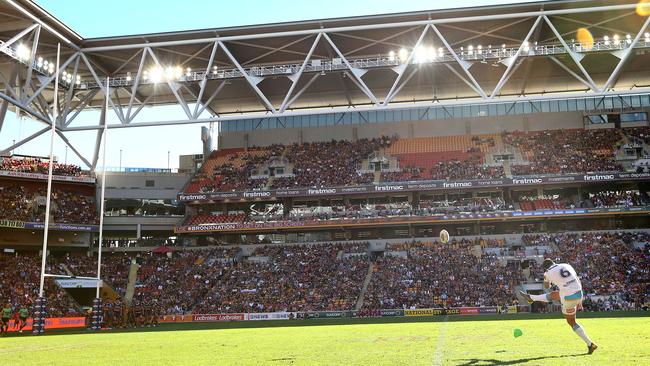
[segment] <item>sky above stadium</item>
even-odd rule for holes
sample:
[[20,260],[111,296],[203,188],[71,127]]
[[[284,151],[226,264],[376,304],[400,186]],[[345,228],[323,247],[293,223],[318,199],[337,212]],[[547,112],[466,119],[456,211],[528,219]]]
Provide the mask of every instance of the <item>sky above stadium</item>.
[[[221,27],[379,14],[437,9],[529,2],[530,0],[503,0],[499,1],[481,0],[430,1],[414,0],[381,0],[365,1],[331,0],[324,2],[304,2],[292,0],[245,0],[224,2],[212,0],[160,0],[156,1],[110,0],[35,0],[38,4],[85,38],[162,32]],[[201,153],[200,125],[111,130],[108,134],[108,144],[107,167],[144,167],[167,168],[169,155],[169,167],[178,168],[178,155]],[[43,125],[8,114],[0,138],[0,146],[10,146],[13,140],[19,140],[41,129]],[[49,134],[45,134],[18,148],[14,154],[47,156],[49,152]],[[71,142],[89,159],[92,155],[96,132],[76,132],[67,135]],[[60,160],[84,166],[79,158],[57,137],[55,141],[54,153]],[[185,118],[182,116],[170,116],[170,110],[160,107],[147,111],[150,120],[160,119]],[[97,117],[90,112],[88,118],[96,122]]]

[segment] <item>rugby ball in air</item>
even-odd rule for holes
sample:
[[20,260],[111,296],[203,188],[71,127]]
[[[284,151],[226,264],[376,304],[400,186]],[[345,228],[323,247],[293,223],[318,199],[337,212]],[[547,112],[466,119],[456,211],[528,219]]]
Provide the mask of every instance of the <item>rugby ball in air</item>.
[[441,242],[444,243],[448,243],[450,239],[450,235],[449,235],[448,231],[443,229],[443,230],[440,231],[440,233],[439,237]]

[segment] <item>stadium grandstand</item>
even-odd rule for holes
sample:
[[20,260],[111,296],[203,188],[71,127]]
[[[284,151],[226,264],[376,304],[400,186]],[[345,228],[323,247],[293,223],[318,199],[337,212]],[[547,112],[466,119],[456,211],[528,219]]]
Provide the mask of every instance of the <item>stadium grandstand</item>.
[[[650,301],[650,12],[640,16],[637,1],[571,0],[527,3],[124,36],[83,38],[31,0],[9,0],[0,3],[0,131],[11,113],[40,127],[35,133],[0,148],[0,299],[10,309],[30,308],[29,330],[35,335],[64,323],[94,331],[198,323],[270,320],[319,324],[321,318],[372,318],[451,315],[564,312],[561,303],[528,302],[527,294],[544,294],[546,259],[571,264],[581,280],[584,312],[647,313]],[[125,168],[109,171],[105,166],[107,136],[118,130],[178,125],[196,129],[196,154],[179,156],[179,169]],[[76,155],[80,166],[51,156],[24,155],[34,138],[52,134]],[[79,131],[94,132],[93,150],[85,155],[67,136]],[[179,119],[152,119],[141,110],[172,106],[185,116]],[[591,38],[577,39],[579,27],[585,27]],[[441,234],[444,229],[452,237],[447,243]],[[133,148],[146,155],[146,144]],[[338,358],[329,364],[347,364]]]

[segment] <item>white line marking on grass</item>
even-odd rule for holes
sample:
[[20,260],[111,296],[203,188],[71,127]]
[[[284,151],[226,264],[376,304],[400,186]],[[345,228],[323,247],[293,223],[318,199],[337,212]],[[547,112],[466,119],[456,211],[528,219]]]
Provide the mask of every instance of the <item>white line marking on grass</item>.
[[446,334],[448,316],[445,316],[443,323],[440,330],[439,335],[434,354],[432,366],[442,366],[442,357],[444,353],[445,334]]

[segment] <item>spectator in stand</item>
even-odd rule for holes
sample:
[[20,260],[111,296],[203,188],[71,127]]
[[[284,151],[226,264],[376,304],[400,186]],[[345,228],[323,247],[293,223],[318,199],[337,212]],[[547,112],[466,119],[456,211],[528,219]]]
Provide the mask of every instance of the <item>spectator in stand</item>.
[[[45,161],[45,162],[37,158],[29,158],[3,158],[0,164],[0,170],[30,173],[49,174],[49,162]],[[72,176],[83,176],[84,174],[79,166],[67,164],[54,163],[53,168],[53,175]]]
[[[30,254],[14,253],[10,254],[6,253],[0,253],[0,298],[4,301],[10,301],[14,306],[31,304],[35,301],[39,294],[41,261],[40,256]],[[49,317],[73,316],[80,314],[79,310],[73,303],[65,291],[55,284],[53,279],[46,279],[44,291],[47,299],[47,311]],[[50,261],[47,266],[48,273],[55,273],[58,271],[57,266]]]
[[554,130],[530,132],[516,132],[508,133],[504,132],[503,139],[505,143],[521,151],[529,160],[529,165],[515,165],[511,166],[513,175],[563,174],[572,173],[604,172],[621,171],[622,167],[614,160],[614,150],[621,140],[620,135],[607,130],[596,130],[570,129],[568,130]]
[[[44,199],[46,195],[45,188],[34,189],[16,184],[10,184],[8,185],[0,186],[0,218],[11,220],[31,222],[43,222],[45,217],[45,208]],[[52,189],[51,211],[52,216],[51,220],[55,223],[68,224],[97,224],[98,221],[96,203],[94,198],[81,195],[77,192],[67,191],[55,188]]]
[[[194,311],[201,313],[224,312],[256,312],[326,310],[352,309],[356,301],[368,267],[368,260],[365,254],[357,254],[348,257],[338,256],[345,245],[325,245],[303,246],[271,246],[258,249],[253,255],[269,258],[267,262],[258,262],[242,263],[232,268]],[[352,250],[357,250],[358,244],[352,243]]]
[[375,271],[364,300],[364,307],[389,309],[396,308],[420,308],[470,306],[496,306],[514,302],[513,287],[522,282],[522,276],[517,267],[505,268],[500,264],[496,255],[477,255],[475,246],[481,245],[480,241],[455,240],[447,244],[427,243],[418,242],[393,245],[389,248],[408,249],[407,255],[386,253],[383,258],[378,259]]
[[[564,262],[571,263],[580,274],[583,287],[589,297],[596,298],[585,305],[594,305],[593,309],[598,309],[600,305],[604,304],[603,295],[608,297],[606,303],[613,304],[611,308],[640,308],[640,305],[650,301],[650,235],[642,232],[636,233],[621,232],[617,233],[570,233],[551,235],[527,235],[522,238],[525,244],[545,244],[554,246],[559,250],[544,255],[558,262]],[[541,273],[534,273],[533,276],[540,277]],[[642,250],[638,248],[638,244],[643,244]]]

